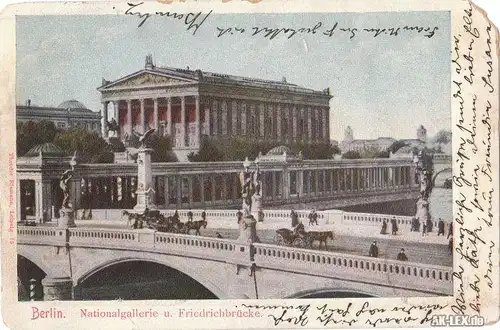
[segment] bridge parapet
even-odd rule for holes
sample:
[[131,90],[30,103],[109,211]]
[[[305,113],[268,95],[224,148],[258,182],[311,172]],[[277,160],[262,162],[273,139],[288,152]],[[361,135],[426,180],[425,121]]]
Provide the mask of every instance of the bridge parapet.
[[452,268],[432,265],[427,265],[366,257],[329,252],[285,247],[258,243],[254,244],[255,250],[254,260],[257,267],[294,272],[317,276],[345,279],[350,279],[354,278],[358,281],[404,289],[437,293],[445,295],[452,292]]
[[19,244],[29,244],[59,246],[63,246],[67,244],[71,247],[84,247],[114,249],[124,249],[142,251],[166,252],[177,255],[203,258],[234,263],[240,265],[250,265],[250,246],[233,240],[221,239],[210,237],[165,233],[147,230],[125,230],[119,229],[85,228],[58,229],[54,228],[18,228]]
[[17,227],[18,243],[27,243],[35,245],[45,245],[49,242],[54,246],[62,246],[66,245],[67,241],[67,234],[66,229],[59,228],[43,227]]

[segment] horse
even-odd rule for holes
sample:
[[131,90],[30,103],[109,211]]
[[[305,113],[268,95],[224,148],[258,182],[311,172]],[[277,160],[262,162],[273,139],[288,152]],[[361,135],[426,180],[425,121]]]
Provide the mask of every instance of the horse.
[[197,221],[189,222],[185,223],[185,224],[187,228],[187,233],[188,235],[191,230],[196,230],[195,235],[201,235],[200,230],[201,226],[202,227],[206,229],[207,225],[207,221],[205,220],[199,220]]
[[122,217],[124,216],[128,216],[127,225],[128,227],[132,226],[130,224],[132,220],[137,220],[138,215],[134,213],[131,213],[126,210],[123,210],[122,213]]
[[119,134],[120,130],[119,124],[118,124],[114,118],[113,118],[111,122],[106,121],[106,125],[109,131],[116,133],[114,134]]
[[324,242],[325,246],[325,251],[327,248],[327,239],[329,238],[333,240],[334,239],[334,235],[333,231],[310,231],[306,234],[310,240],[311,244],[312,245],[315,241],[319,241],[319,247],[317,248],[321,249],[322,242]]

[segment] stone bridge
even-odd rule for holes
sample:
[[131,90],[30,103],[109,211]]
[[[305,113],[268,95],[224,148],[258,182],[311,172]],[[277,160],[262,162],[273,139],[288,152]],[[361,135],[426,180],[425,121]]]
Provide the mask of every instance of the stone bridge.
[[434,174],[433,179],[434,186],[438,187],[442,187],[446,179],[450,179],[452,176],[452,156],[443,154],[434,154],[433,159]]
[[94,228],[18,227],[18,254],[32,262],[45,273],[42,283],[45,300],[81,300],[81,289],[89,277],[114,265],[130,261],[143,261],[167,266],[183,273],[207,289],[220,299],[266,298],[302,298],[317,294],[343,292],[378,297],[432,296],[452,294],[452,269],[448,267],[380,259],[316,250],[285,247],[258,243],[248,244],[232,240],[157,232],[149,230],[129,230]]

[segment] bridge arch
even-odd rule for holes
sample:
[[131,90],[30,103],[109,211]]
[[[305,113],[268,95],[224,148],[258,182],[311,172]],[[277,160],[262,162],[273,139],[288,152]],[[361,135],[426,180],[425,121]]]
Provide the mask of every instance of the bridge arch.
[[435,187],[436,187],[436,179],[440,176],[446,173],[449,173],[449,175],[443,179],[443,183],[444,181],[444,179],[452,177],[452,168],[450,167],[445,167],[434,173],[432,180],[432,186]]
[[30,261],[44,272],[47,276],[51,277],[55,277],[70,276],[65,271],[61,270],[58,264],[51,262],[48,258],[44,258],[42,253],[37,253],[37,251],[30,246],[22,245],[17,245],[17,255],[18,255]]
[[308,290],[301,291],[286,297],[283,299],[289,299],[312,298],[349,298],[366,297],[370,297],[377,298],[378,296],[372,293],[361,290],[355,290],[351,288],[342,287],[336,288],[324,288]]
[[74,279],[75,285],[81,286],[83,282],[90,278],[94,275],[109,268],[123,263],[132,262],[142,262],[162,265],[182,273],[195,281],[199,284],[204,287],[219,299],[229,299],[228,294],[218,286],[209,278],[203,274],[203,272],[185,263],[177,265],[161,259],[159,258],[149,257],[124,257],[105,261],[92,267],[81,275]]

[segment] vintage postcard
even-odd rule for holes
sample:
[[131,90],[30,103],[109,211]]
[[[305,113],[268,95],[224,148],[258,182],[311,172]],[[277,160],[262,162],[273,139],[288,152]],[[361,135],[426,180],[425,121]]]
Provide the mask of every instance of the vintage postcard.
[[285,1],[259,0],[189,1],[147,1],[23,3],[7,7],[0,15],[0,148],[2,239],[2,316],[11,329],[219,329],[421,327],[440,326],[481,326],[496,323],[499,317],[499,33],[485,12],[467,0],[426,1]]

